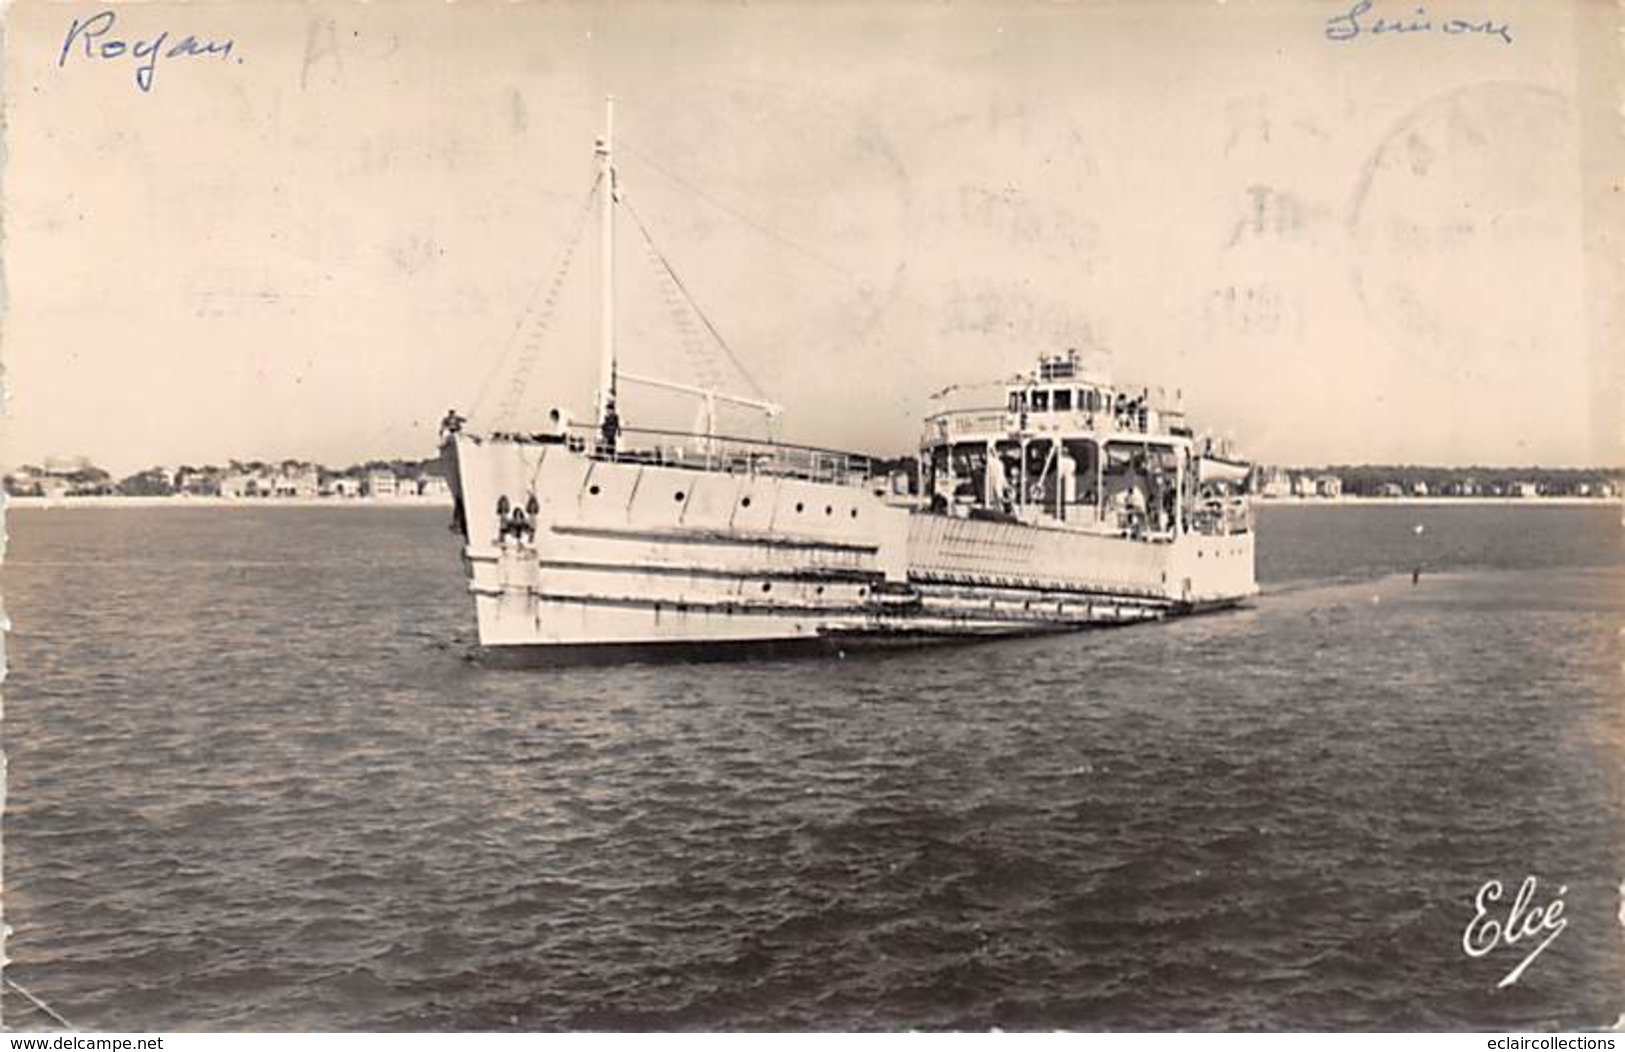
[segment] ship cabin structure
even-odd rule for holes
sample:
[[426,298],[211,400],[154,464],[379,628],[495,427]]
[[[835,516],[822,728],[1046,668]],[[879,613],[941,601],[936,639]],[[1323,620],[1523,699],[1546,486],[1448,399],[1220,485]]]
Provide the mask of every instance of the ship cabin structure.
[[931,512],[957,517],[1005,521],[1157,543],[1191,533],[1210,535],[1251,532],[1249,504],[1240,497],[1246,478],[1209,440],[1198,440],[1187,423],[1178,394],[1171,403],[1149,390],[1118,387],[1105,375],[1085,368],[1076,350],[1041,357],[1036,370],[1004,385],[1002,404],[941,411],[926,418],[919,453],[919,475]]

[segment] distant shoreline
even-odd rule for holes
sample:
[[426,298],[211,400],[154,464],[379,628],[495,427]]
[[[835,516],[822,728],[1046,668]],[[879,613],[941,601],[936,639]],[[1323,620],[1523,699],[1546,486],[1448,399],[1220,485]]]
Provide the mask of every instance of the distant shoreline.
[[84,507],[111,508],[150,508],[155,507],[235,509],[293,508],[328,508],[430,507],[451,508],[454,501],[448,496],[340,497],[264,497],[237,498],[198,496],[139,496],[93,495],[55,498],[41,497],[6,497],[5,508],[64,509]]
[[1254,499],[1255,506],[1439,506],[1443,505],[1488,506],[1521,506],[1534,507],[1567,506],[1625,507],[1621,497],[1554,496],[1545,497],[1487,496],[1481,497],[1448,495],[1436,496],[1423,496],[1413,495],[1378,497],[1345,496],[1335,497],[1267,497]]
[[[135,496],[99,495],[55,498],[37,497],[5,497],[7,508],[31,509],[104,508],[147,508],[158,507],[236,509],[289,508],[370,508],[391,507],[452,508],[453,500],[448,496],[344,497],[262,497],[236,498],[197,496]],[[1430,506],[1615,507],[1625,509],[1625,502],[1619,497],[1606,498],[1570,496],[1540,497],[1488,496],[1484,497],[1407,495],[1395,497],[1271,497],[1254,499],[1255,506],[1333,507]]]

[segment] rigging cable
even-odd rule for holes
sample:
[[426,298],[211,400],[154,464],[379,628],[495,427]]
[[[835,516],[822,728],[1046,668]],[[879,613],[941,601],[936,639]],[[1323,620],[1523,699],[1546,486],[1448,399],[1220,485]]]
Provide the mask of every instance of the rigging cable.
[[[506,424],[516,414],[542,341],[552,324],[564,282],[570,270],[601,182],[600,175],[595,178],[578,211],[564,251],[555,270],[533,330],[524,344],[509,387],[497,409],[494,422],[499,425]],[[519,335],[525,328],[535,308],[534,295],[510,335],[507,346],[482,385],[470,414],[477,416],[489,393],[493,382],[508,361]]]
[[656,245],[646,226],[629,201],[623,198],[621,202],[634,221],[647,246],[674,285],[724,352],[755,395],[765,401],[767,397],[765,392],[755,380],[706,314],[694,299],[669,261]]
[[655,160],[623,137],[617,145],[628,153],[696,196],[778,243],[861,285],[867,282],[866,278],[816,251],[772,229],[749,215],[709,194],[691,182]]

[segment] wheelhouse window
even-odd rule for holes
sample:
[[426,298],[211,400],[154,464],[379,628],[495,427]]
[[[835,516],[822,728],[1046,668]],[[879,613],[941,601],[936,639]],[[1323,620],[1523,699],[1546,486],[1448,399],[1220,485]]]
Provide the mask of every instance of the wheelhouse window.
[[1033,412],[1047,412],[1049,409],[1049,398],[1050,392],[1047,390],[1036,390],[1031,393],[1031,403]]
[[1064,412],[1071,411],[1073,407],[1073,391],[1069,389],[1058,389],[1053,392],[1053,409],[1057,412]]
[[1026,399],[1024,392],[1017,391],[1013,391],[1009,393],[1008,411],[1013,413],[1022,412],[1025,408]]

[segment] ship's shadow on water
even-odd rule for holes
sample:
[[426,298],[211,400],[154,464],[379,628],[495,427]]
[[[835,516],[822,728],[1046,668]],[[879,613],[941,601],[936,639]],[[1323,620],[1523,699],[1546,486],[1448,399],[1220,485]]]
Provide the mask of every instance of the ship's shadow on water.
[[[6,688],[8,975],[82,1025],[103,1028],[573,1029],[668,1028],[1496,1029],[1611,1025],[1625,980],[1618,884],[1625,873],[1625,719],[1618,704],[1625,565],[1614,515],[1580,509],[1530,528],[1524,512],[1482,508],[1428,522],[1428,567],[1413,586],[1416,509],[1265,509],[1261,524],[1262,596],[1237,611],[1106,631],[822,658],[504,670],[465,660],[473,637],[455,556],[439,515],[305,512],[308,517],[112,511],[13,523],[6,582],[13,675]],[[1510,988],[1495,989],[1527,947],[1469,958],[1460,945],[1479,887],[1493,878],[1513,889],[1529,874],[1564,901],[1568,927]],[[6,993],[11,1026],[46,1026]],[[185,563],[155,570],[151,551],[188,551]],[[281,569],[237,574],[243,551]],[[81,597],[70,620],[54,600],[66,588]]]
[[834,635],[795,640],[729,641],[694,643],[670,643],[486,648],[470,637],[460,635],[437,646],[456,646],[469,663],[496,672],[556,671],[567,668],[596,667],[618,670],[639,666],[704,665],[749,663],[758,666],[773,662],[819,660],[882,660],[904,653],[941,649],[970,649],[1059,636],[1130,628],[1136,625],[1126,622],[1075,629],[1052,629],[1000,636],[956,636],[909,634],[889,638],[874,634],[847,636]]

